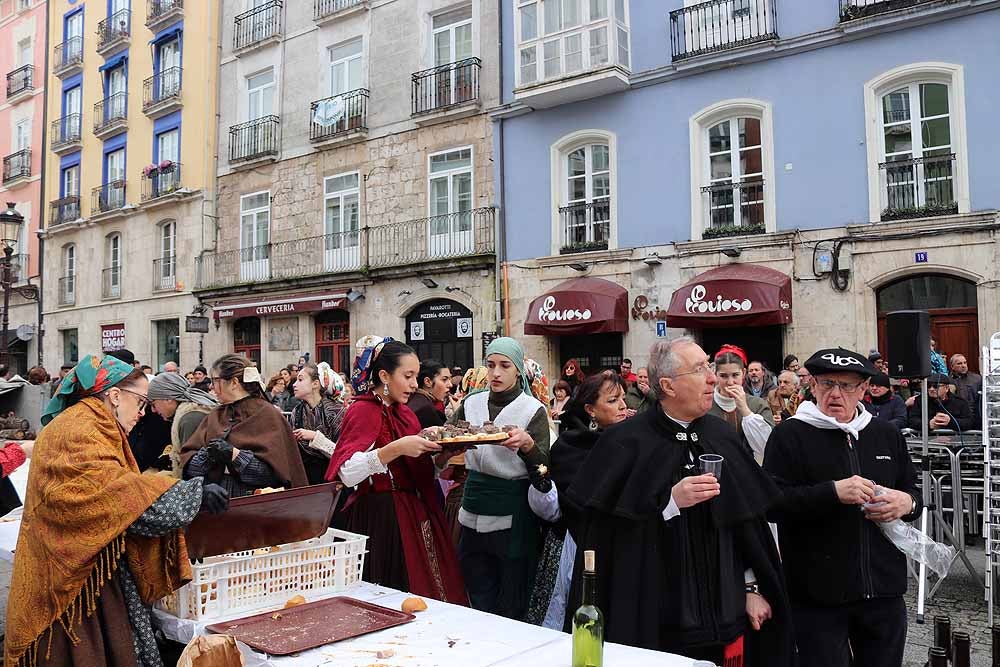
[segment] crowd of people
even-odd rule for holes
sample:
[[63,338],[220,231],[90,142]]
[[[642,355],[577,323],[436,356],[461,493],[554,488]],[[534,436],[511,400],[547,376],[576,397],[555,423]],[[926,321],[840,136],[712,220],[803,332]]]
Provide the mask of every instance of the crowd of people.
[[[559,630],[568,630],[577,604],[584,549],[597,552],[598,604],[607,617],[606,640],[730,665],[901,665],[905,637],[906,558],[883,536],[878,524],[917,516],[923,506],[901,428],[922,422],[913,388],[889,380],[884,359],[839,348],[820,350],[803,362],[789,354],[777,375],[732,344],[708,354],[691,338],[658,341],[641,369],[625,358],[620,367],[587,374],[576,358],[565,362],[554,385],[514,338],[497,338],[487,347],[482,368],[450,368],[389,337],[362,337],[350,378],[305,358],[265,380],[251,360],[231,353],[184,376],[174,367],[150,377],[126,351],[85,358],[61,375],[34,450],[9,604],[5,664],[161,665],[147,607],[191,574],[181,534],[199,511],[224,512],[229,500],[265,487],[288,488],[334,481],[344,487],[333,525],[369,536],[363,580]],[[952,356],[950,374],[930,377],[931,428],[973,428],[973,398],[982,386],[961,355]],[[446,449],[436,440],[445,424],[507,430],[503,444]]]

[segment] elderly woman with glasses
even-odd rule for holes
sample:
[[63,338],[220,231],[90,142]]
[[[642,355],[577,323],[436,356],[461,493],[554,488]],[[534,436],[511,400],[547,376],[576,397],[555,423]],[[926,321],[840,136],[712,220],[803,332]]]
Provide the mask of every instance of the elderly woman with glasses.
[[265,397],[265,388],[258,371],[245,356],[228,354],[216,360],[211,370],[211,387],[223,406],[208,414],[182,447],[180,460],[185,478],[203,476],[222,485],[234,497],[252,495],[255,489],[269,487],[297,487],[308,485],[306,472],[289,424]]
[[5,665],[94,665],[159,667],[162,663],[154,637],[148,606],[190,580],[191,571],[181,530],[202,510],[223,511],[229,500],[222,489],[197,477],[182,483],[166,477],[140,474],[126,437],[147,406],[147,379],[143,373],[117,358],[87,356],[66,376],[42,417],[43,428],[34,449],[9,596],[4,659]]

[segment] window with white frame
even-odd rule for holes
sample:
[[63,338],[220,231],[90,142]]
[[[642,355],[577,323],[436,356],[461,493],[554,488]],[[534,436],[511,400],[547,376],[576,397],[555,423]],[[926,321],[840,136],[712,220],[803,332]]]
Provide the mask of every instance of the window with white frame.
[[472,146],[429,155],[428,173],[429,213],[430,253],[434,256],[465,253],[473,247],[473,237],[472,211],[473,207],[473,161]]
[[33,51],[31,37],[22,39],[18,43],[18,64],[21,66],[33,64]]
[[701,111],[691,119],[692,239],[729,235],[774,232],[774,183],[771,111],[767,103],[754,100],[740,99],[720,102]]
[[562,222],[562,247],[578,249],[607,249],[610,236],[611,220],[611,172],[609,143],[603,141],[586,143],[564,153],[562,160],[564,177],[560,210]]
[[107,267],[104,272],[104,297],[109,298],[119,297],[121,293],[122,242],[122,236],[118,233],[114,233],[106,236],[106,257]]
[[62,256],[62,263],[63,275],[61,281],[60,302],[66,304],[73,303],[75,296],[76,253],[74,244],[68,244],[63,247]]
[[517,86],[524,86],[610,65],[616,65],[626,69],[630,68],[629,32],[626,0],[512,0],[515,4],[515,32],[517,39]]
[[13,144],[15,152],[30,148],[31,144],[31,118],[18,120],[14,126],[14,139]]
[[172,289],[176,286],[176,225],[172,220],[159,224],[159,267],[156,275],[159,282],[158,287],[165,290]]
[[270,192],[265,191],[242,196],[240,202],[241,220],[240,224],[241,276],[243,280],[265,280],[269,278],[270,222]]
[[329,49],[330,57],[330,67],[331,97],[359,89],[363,87],[362,76],[362,38],[357,38],[346,43]]
[[359,238],[360,218],[359,195],[359,172],[354,172],[324,178],[324,232],[325,266],[327,271],[343,270],[359,266]]
[[904,65],[879,75],[865,84],[870,216],[874,222],[959,213],[970,211],[964,92],[964,69],[960,66],[947,63],[928,62]]
[[247,98],[248,120],[255,120],[273,114],[274,105],[275,81],[273,68],[269,68],[263,72],[247,77]]
[[474,56],[473,36],[472,7],[471,4],[432,17],[432,33],[434,54],[433,65],[437,67],[461,61]]

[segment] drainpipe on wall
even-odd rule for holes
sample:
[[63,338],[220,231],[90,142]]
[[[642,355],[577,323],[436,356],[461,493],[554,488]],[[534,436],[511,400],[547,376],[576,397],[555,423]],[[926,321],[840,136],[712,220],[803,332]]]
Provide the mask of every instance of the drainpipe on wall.
[[[499,209],[496,222],[495,257],[495,312],[497,329],[502,321],[504,334],[509,336],[509,313],[508,308],[506,252],[505,226],[505,172],[504,149],[504,119],[499,117],[497,127],[499,178],[498,188],[499,194]],[[503,102],[503,34],[502,3],[497,3],[497,22],[498,84],[499,102]]]
[[[43,118],[41,131],[42,137],[42,161],[40,183],[38,226],[38,269],[39,281],[37,305],[37,366],[43,366],[44,318],[43,310],[44,298],[44,253],[45,241],[42,233],[45,228],[45,189],[47,180],[48,152],[47,148],[48,140],[48,108],[49,82],[46,77],[44,87],[45,91],[43,102]],[[49,71],[50,37],[50,12],[46,6],[45,15],[45,28],[44,67],[43,71],[47,77]]]

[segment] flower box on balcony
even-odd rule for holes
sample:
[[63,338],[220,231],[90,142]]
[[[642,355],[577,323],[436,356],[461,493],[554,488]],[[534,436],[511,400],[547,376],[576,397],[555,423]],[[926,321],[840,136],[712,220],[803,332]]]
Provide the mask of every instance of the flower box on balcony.
[[608,248],[608,243],[605,239],[604,241],[595,241],[571,244],[572,245],[564,245],[560,250],[560,255],[572,254],[584,252],[607,250]]
[[938,204],[930,204],[916,207],[898,208],[893,209],[887,208],[883,210],[880,217],[883,222],[929,217],[949,215],[954,215],[958,213],[958,206],[956,202],[947,202]]
[[704,230],[702,235],[703,239],[722,238],[726,237],[750,235],[761,234],[765,233],[765,224],[752,224],[750,225],[730,225],[714,227],[710,227]]

